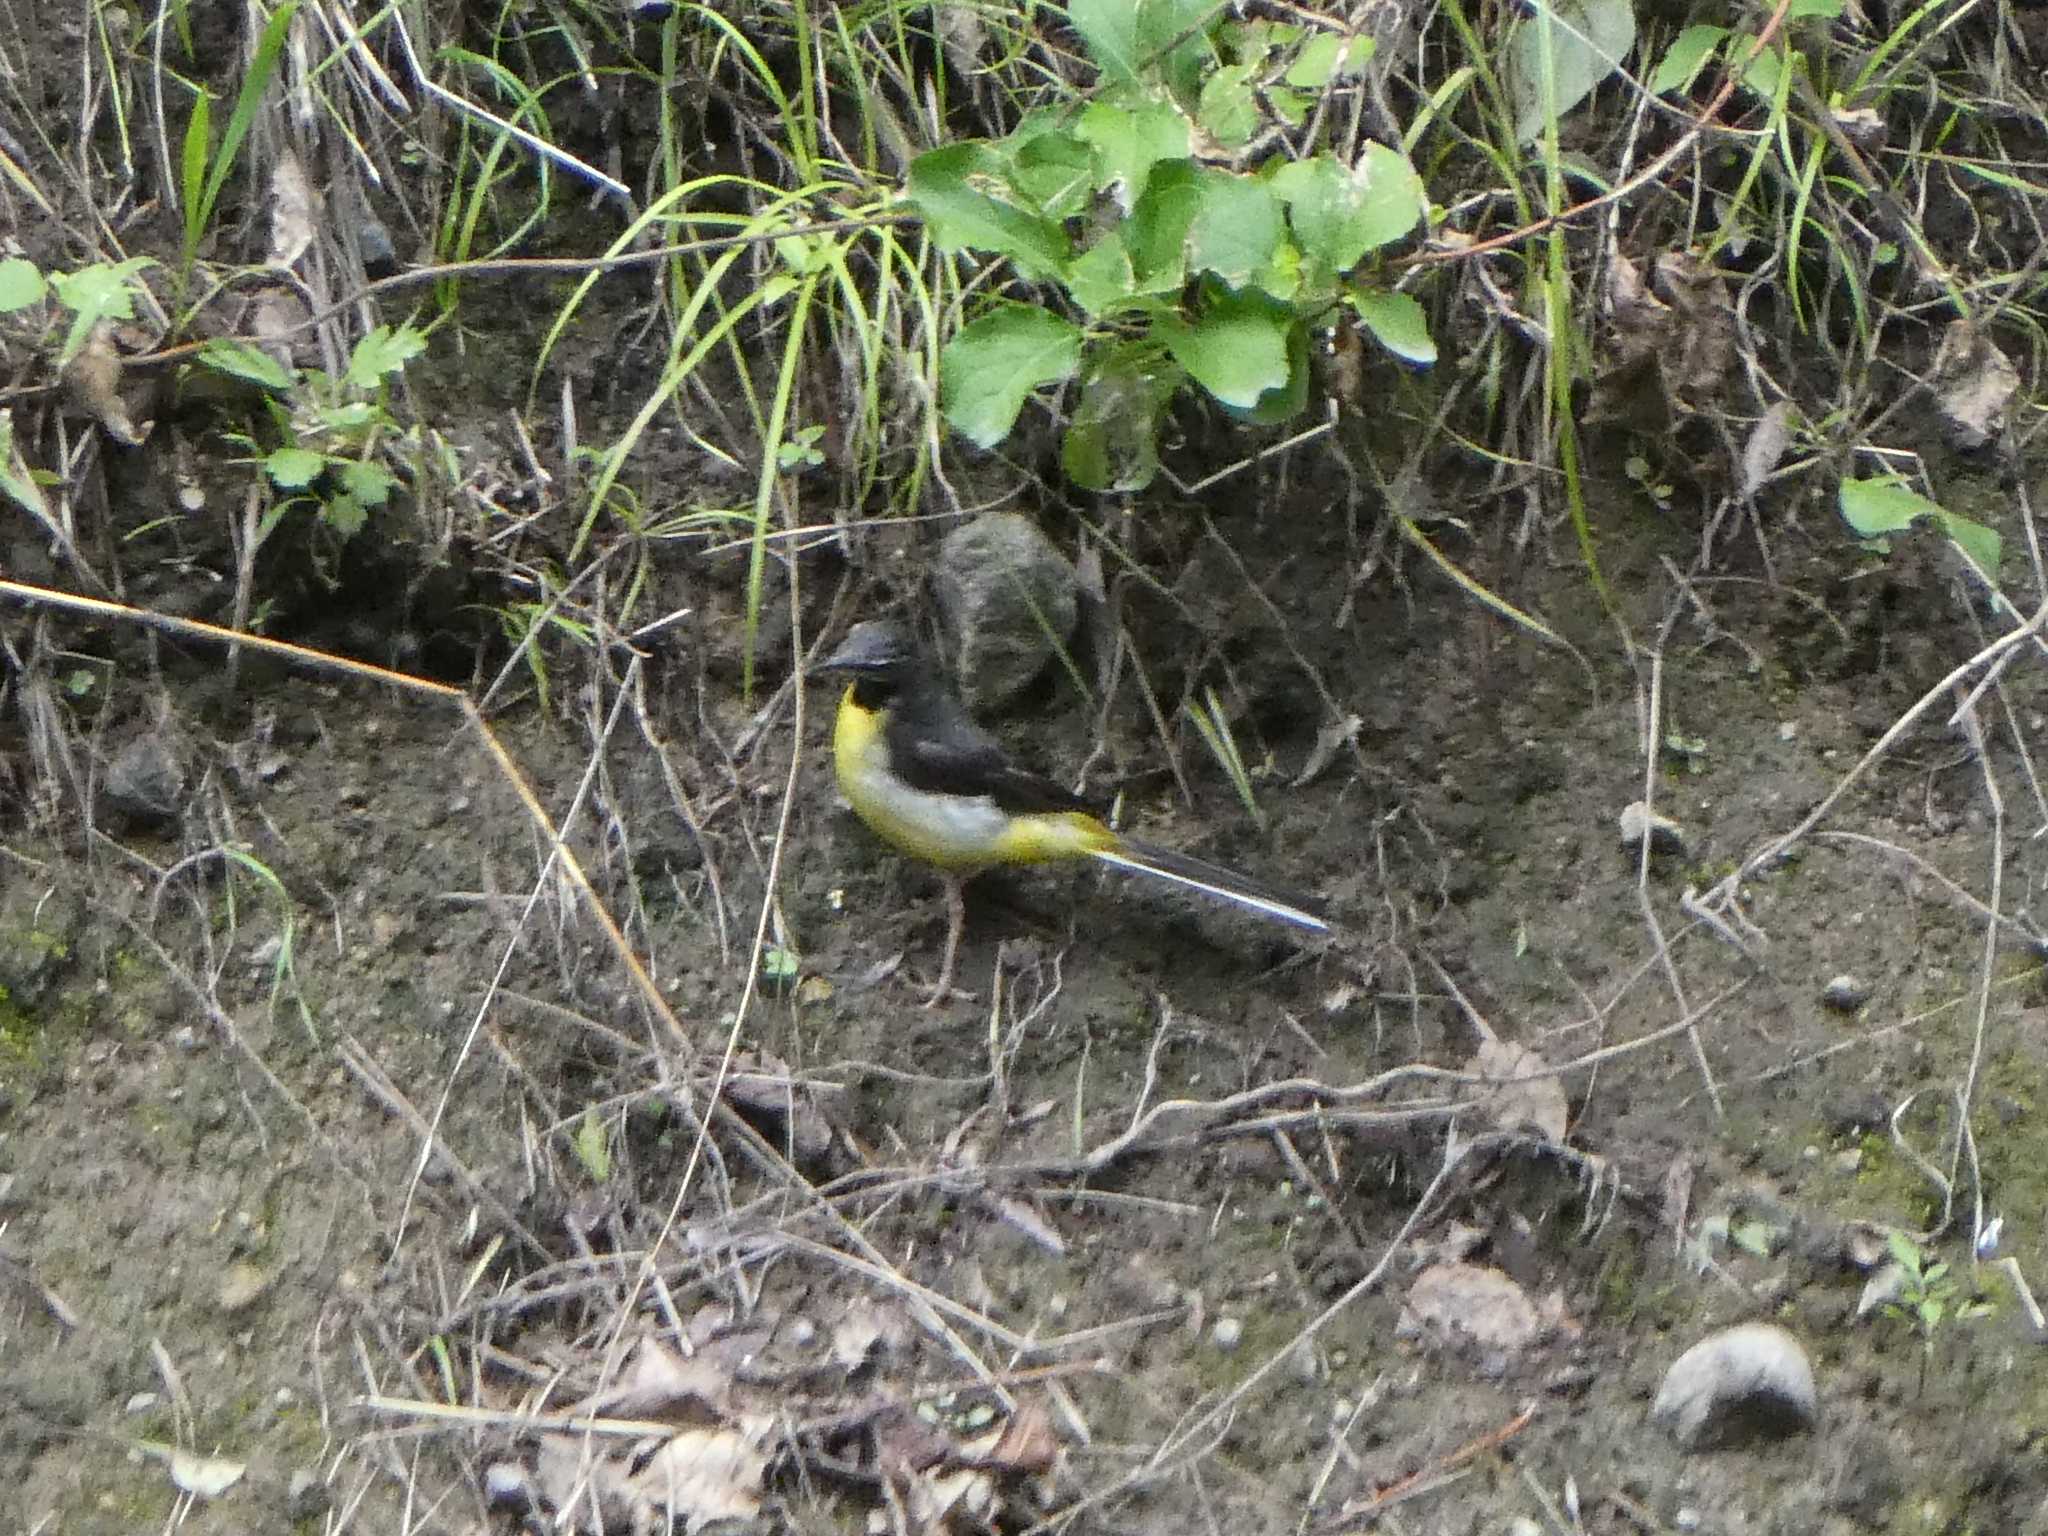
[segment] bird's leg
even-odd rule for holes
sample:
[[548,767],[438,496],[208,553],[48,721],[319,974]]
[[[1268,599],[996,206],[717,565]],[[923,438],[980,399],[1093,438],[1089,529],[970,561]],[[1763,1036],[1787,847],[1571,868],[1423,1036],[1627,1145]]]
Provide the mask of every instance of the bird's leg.
[[948,932],[940,976],[932,994],[923,1006],[930,1008],[955,999],[973,1001],[973,995],[956,989],[951,985],[960,942],[963,936],[965,919],[964,877],[948,872],[943,875],[948,907]]

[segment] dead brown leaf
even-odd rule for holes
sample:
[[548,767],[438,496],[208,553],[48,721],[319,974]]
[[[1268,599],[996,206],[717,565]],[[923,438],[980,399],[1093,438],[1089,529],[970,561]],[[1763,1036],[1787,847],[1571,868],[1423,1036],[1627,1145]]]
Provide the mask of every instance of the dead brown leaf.
[[669,1419],[689,1424],[723,1423],[732,1409],[732,1378],[727,1366],[705,1354],[686,1359],[655,1338],[644,1338],[638,1343],[616,1382],[592,1395],[583,1406],[592,1415],[639,1419]]
[[1495,1127],[1513,1133],[1535,1132],[1551,1143],[1562,1144],[1569,1125],[1569,1106],[1561,1083],[1541,1054],[1500,1039],[1487,1039],[1465,1065],[1464,1072],[1489,1080],[1474,1090],[1482,1112]]
[[1543,1332],[1543,1323],[1524,1290],[1499,1269],[1459,1262],[1432,1265],[1419,1275],[1412,1286],[1396,1329],[1404,1336],[1425,1336],[1441,1344],[1517,1353],[1533,1345]]
[[2019,374],[2009,358],[1969,320],[1957,318],[1944,331],[1930,370],[1929,385],[1952,442],[1960,449],[1973,450],[1991,441],[2004,428],[2007,405],[2020,384]]

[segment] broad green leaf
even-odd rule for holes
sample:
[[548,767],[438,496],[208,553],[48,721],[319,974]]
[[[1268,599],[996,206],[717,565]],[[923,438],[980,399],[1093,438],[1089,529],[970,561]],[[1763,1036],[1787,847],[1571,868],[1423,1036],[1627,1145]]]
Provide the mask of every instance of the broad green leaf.
[[1192,323],[1177,316],[1163,316],[1154,329],[1176,360],[1194,380],[1223,404],[1251,410],[1268,391],[1285,388],[1289,381],[1288,320],[1285,311],[1249,295],[1216,295]]
[[1507,77],[1516,110],[1516,136],[1520,143],[1535,143],[1551,119],[1560,118],[1587,99],[1596,87],[1619,67],[1635,43],[1635,18],[1631,0],[1534,0],[1533,8],[1516,27],[1509,44]]
[[1267,87],[1266,96],[1267,105],[1274,115],[1290,127],[1299,127],[1306,121],[1313,98],[1302,92],[1276,85]]
[[1360,161],[1365,189],[1364,228],[1368,251],[1407,237],[1427,213],[1428,201],[1422,180],[1405,153],[1377,142],[1369,142]]
[[1684,28],[1666,51],[1653,74],[1649,86],[1652,95],[1687,89],[1723,41],[1731,35],[1728,28],[1709,24],[1696,24]]
[[[1212,53],[1204,28],[1216,6],[1209,0],[1069,0],[1068,17],[1106,81],[1116,85],[1160,78],[1183,94],[1192,88],[1196,71]],[[1164,50],[1185,34],[1191,34],[1168,54]]]
[[1376,44],[1371,37],[1318,31],[1303,47],[1284,77],[1287,84],[1302,90],[1319,90],[1338,78],[1357,73],[1372,57]]
[[960,330],[944,347],[941,359],[941,403],[948,423],[981,448],[990,448],[1008,436],[1026,400],[1039,388],[1071,377],[1079,361],[1082,333],[1067,321],[1044,310],[1020,304],[1006,304]]
[[273,482],[283,489],[292,490],[304,489],[318,477],[327,463],[326,457],[316,452],[295,446],[289,446],[272,451],[264,461],[265,470]]
[[1348,169],[1332,155],[1323,154],[1285,164],[1270,177],[1273,190],[1288,206],[1289,220],[1306,256],[1333,272],[1349,271],[1370,250],[1411,232],[1424,209],[1422,183],[1407,160],[1397,151],[1374,142],[1356,168]]
[[1774,101],[1778,98],[1786,65],[1786,58],[1781,45],[1775,44],[1763,49],[1747,66],[1742,79],[1743,87],[1765,101]]
[[1438,359],[1437,347],[1428,330],[1427,318],[1420,304],[1412,296],[1397,292],[1355,291],[1347,296],[1347,301],[1362,323],[1383,346],[1405,361],[1421,366],[1432,366]]
[[48,280],[61,305],[73,312],[73,319],[60,350],[59,365],[69,364],[83,348],[94,327],[104,320],[128,320],[134,317],[132,280],[140,271],[156,264],[150,257],[133,257],[118,263],[95,264],[70,273],[51,273]]
[[1287,207],[1289,222],[1304,254],[1333,272],[1347,271],[1364,256],[1368,233],[1364,211],[1366,189],[1363,175],[1355,174],[1328,153],[1284,164],[1271,176],[1271,187]]
[[1136,296],[1137,289],[1134,268],[1120,229],[1112,228],[1103,234],[1094,245],[1070,264],[1066,281],[1069,296],[1093,317],[1100,318],[1124,307]]
[[1149,485],[1158,472],[1158,424],[1166,405],[1182,381],[1182,372],[1150,347],[1127,345],[1110,351],[1087,370],[1062,446],[1063,467],[1070,478],[1089,490],[1124,493],[1139,491]]
[[219,373],[255,384],[263,388],[280,392],[289,390],[296,381],[295,373],[262,349],[246,342],[230,338],[213,338],[200,347],[199,361]]
[[1923,518],[1931,521],[1989,576],[1995,580],[2002,556],[2002,538],[1995,530],[1975,521],[1946,511],[1940,505],[1914,491],[1894,475],[1861,480],[1844,480],[1838,492],[1838,504],[1845,520],[1860,538],[1873,539],[1904,531]]
[[1832,20],[1841,18],[1844,9],[1843,0],[1793,0],[1788,8],[1786,19],[1788,24],[1802,19],[1817,18]]
[[1295,302],[1301,293],[1303,281],[1303,254],[1293,241],[1283,238],[1278,244],[1268,262],[1254,276],[1252,285],[1274,298],[1286,302]]
[[1075,217],[1088,209],[1095,191],[1095,158],[1090,147],[1075,135],[1064,132],[1044,132],[1035,135],[1016,149],[1013,164],[1014,181],[1030,205],[1052,220]]
[[367,508],[383,506],[398,483],[396,475],[381,465],[357,460],[340,460],[335,463],[338,478],[345,492]]
[[0,262],[0,314],[15,313],[41,301],[47,288],[42,274],[33,262],[21,257],[13,257]]
[[320,514],[322,519],[345,540],[354,537],[368,522],[368,511],[358,499],[351,495],[340,494],[322,503]]
[[1127,215],[1143,192],[1153,166],[1161,161],[1185,159],[1190,149],[1188,120],[1170,102],[1145,102],[1131,107],[1098,102],[1084,109],[1076,128],[1077,136],[1094,149],[1097,161],[1096,186],[1112,196]]
[[1250,83],[1254,68],[1249,65],[1232,65],[1217,70],[1204,82],[1197,112],[1198,121],[1207,133],[1224,149],[1236,149],[1249,142],[1259,128],[1261,119],[1259,106]]
[[1011,180],[1007,161],[993,146],[981,141],[965,141],[927,152],[912,162],[908,186],[910,200],[927,222],[936,241],[946,250],[969,248],[1010,258],[1027,277],[1044,278],[1060,276],[1070,253],[1066,234],[1058,224],[1042,216]]
[[1838,503],[1843,517],[1861,538],[1876,538],[1905,530],[1921,518],[1943,513],[1938,504],[1912,490],[1895,476],[1884,476],[1871,479],[1843,481],[1838,492]]
[[380,325],[365,335],[354,347],[344,379],[345,385],[360,391],[373,390],[385,376],[401,371],[405,364],[425,351],[427,344],[424,334],[413,327]]
[[1307,327],[1290,311],[1284,310],[1277,316],[1286,326],[1287,375],[1282,385],[1265,392],[1254,406],[1236,412],[1252,424],[1269,425],[1284,423],[1298,416],[1307,405],[1310,371]]
[[1189,236],[1201,201],[1200,172],[1187,161],[1167,161],[1155,166],[1142,196],[1137,200],[1124,238],[1141,291],[1153,293],[1177,292],[1183,285],[1187,274]]
[[2002,538],[1996,531],[1971,519],[1943,512],[1937,520],[1945,533],[1995,583],[2002,554]]
[[1197,203],[1188,234],[1188,259],[1191,270],[1213,272],[1232,286],[1243,286],[1270,264],[1282,240],[1284,226],[1280,204],[1270,187],[1258,180],[1214,169],[1201,170],[1196,181]]

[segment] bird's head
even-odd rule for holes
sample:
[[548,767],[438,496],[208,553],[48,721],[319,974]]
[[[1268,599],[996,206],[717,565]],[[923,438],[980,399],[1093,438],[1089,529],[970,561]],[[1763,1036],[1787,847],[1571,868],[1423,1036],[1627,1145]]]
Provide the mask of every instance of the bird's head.
[[868,620],[855,625],[839,648],[822,665],[820,670],[846,674],[858,681],[869,681],[890,689],[904,680],[917,663],[919,654],[916,642],[907,626],[893,620]]

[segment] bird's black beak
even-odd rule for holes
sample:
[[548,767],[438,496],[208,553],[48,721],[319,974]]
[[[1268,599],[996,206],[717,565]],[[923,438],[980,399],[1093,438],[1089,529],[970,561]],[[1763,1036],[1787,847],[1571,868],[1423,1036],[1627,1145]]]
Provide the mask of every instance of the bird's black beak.
[[820,671],[862,674],[880,673],[904,664],[912,654],[907,636],[900,626],[888,621],[875,620],[861,622],[853,628],[839,648],[816,669]]

